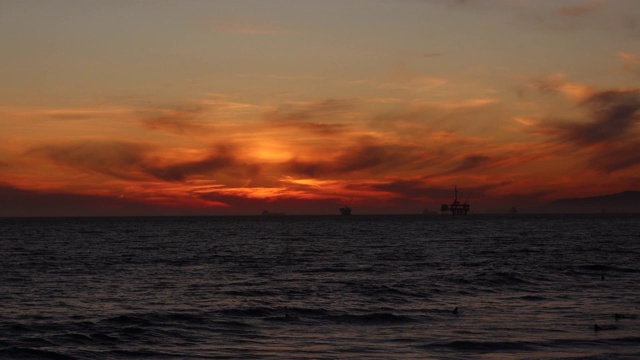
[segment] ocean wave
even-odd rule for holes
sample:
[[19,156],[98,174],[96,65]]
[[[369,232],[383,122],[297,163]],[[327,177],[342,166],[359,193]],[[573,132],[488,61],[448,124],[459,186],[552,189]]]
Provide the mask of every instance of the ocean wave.
[[122,328],[121,327],[121,332],[126,335],[136,335],[144,333],[148,330],[147,329],[137,326],[127,326]]
[[363,272],[370,272],[373,268],[372,266],[352,267],[341,267],[332,267],[312,268],[307,270],[303,270],[300,272],[313,274],[316,273],[340,273]]
[[617,343],[630,344],[640,344],[640,337],[634,336],[629,336],[631,337],[627,337],[617,338],[610,341],[612,341]]
[[287,313],[294,314],[298,316],[317,317],[328,316],[328,311],[324,309],[320,308],[311,308],[291,307],[280,307],[279,311]]
[[93,333],[88,336],[93,340],[104,343],[117,343],[121,340],[117,337],[101,333]]
[[114,317],[113,317],[102,320],[102,322],[112,323],[119,325],[137,325],[150,326],[152,322],[143,317],[130,315],[119,315]]
[[67,343],[85,344],[94,342],[94,339],[87,335],[79,333],[64,333],[66,334],[61,334],[53,336],[52,340],[58,343],[62,343],[69,344]]
[[4,358],[13,359],[29,359],[33,360],[37,359],[64,360],[74,360],[77,358],[61,353],[52,351],[37,349],[13,346],[5,349],[0,349],[0,357]]
[[513,341],[468,341],[456,340],[451,342],[434,343],[423,346],[425,348],[448,348],[456,351],[471,352],[489,352],[512,351],[530,351],[535,348],[534,343]]
[[234,296],[253,297],[273,296],[281,294],[280,293],[280,292],[273,290],[230,290],[222,292],[226,295]]
[[121,358],[123,357],[128,358],[147,358],[151,359],[170,358],[178,358],[177,354],[165,352],[156,351],[139,349],[140,350],[134,350],[116,349],[108,352],[104,354],[106,358],[112,357]]
[[[264,230],[266,222],[244,218],[110,220],[96,221],[95,230],[106,230],[105,234],[77,234],[77,229],[93,230],[94,226],[73,227],[54,222],[14,228],[0,242],[5,254],[0,271],[3,311],[0,321],[0,359],[259,358],[320,358],[332,355],[347,358],[467,358],[589,356],[584,359],[616,358],[609,353],[624,354],[639,351],[637,295],[634,278],[640,271],[635,255],[640,254],[636,216],[632,235],[621,235],[608,218],[592,227],[615,234],[602,241],[595,236],[579,241],[566,229],[590,225],[592,219],[567,227],[565,218],[521,223],[522,217],[499,221],[478,217],[400,222],[377,218],[372,220],[320,218],[278,220],[277,226]],[[616,331],[594,332],[593,323],[617,326]],[[448,241],[451,228],[467,228],[465,234]],[[614,323],[614,311],[629,315]],[[363,236],[356,234],[359,229],[376,229]],[[538,229],[549,229],[549,237],[539,235]],[[159,235],[142,241],[137,235]],[[451,313],[455,306],[461,307],[458,316]]]
[[587,265],[577,266],[577,269],[590,272],[611,273],[617,272],[620,273],[636,273],[640,272],[640,269],[634,268],[630,268],[617,266],[607,265],[594,264],[592,265]]
[[264,317],[273,315],[275,311],[273,308],[263,307],[252,307],[248,308],[232,308],[219,311],[226,316],[251,317]]
[[389,313],[372,313],[363,315],[345,314],[341,315],[327,316],[325,320],[330,320],[338,323],[342,323],[358,325],[381,325],[400,324],[404,324],[416,321],[411,317]]
[[396,286],[385,285],[381,285],[374,288],[373,290],[375,293],[382,294],[399,295],[405,297],[415,297],[423,299],[429,297],[429,295],[422,292]]
[[527,301],[544,301],[548,300],[547,298],[543,296],[533,295],[527,295],[519,297],[519,299]]
[[28,344],[32,347],[56,346],[57,344],[45,338],[41,337],[26,337],[18,340],[18,342],[24,344]]

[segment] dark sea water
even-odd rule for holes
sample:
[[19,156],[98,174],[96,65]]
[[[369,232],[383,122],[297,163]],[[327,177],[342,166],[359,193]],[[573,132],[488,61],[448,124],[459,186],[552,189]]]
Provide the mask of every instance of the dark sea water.
[[[474,216],[461,217],[443,216],[260,217],[0,219],[0,359],[118,359],[307,358],[372,359],[640,359],[640,216],[607,215],[555,216]],[[595,332],[594,323],[605,329]],[[614,313],[625,315],[615,320]]]

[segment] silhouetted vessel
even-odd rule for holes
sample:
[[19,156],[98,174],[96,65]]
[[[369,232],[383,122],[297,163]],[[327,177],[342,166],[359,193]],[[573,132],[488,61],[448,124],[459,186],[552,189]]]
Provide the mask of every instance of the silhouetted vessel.
[[450,205],[444,204],[441,205],[441,210],[442,214],[449,211],[454,215],[465,215],[469,212],[470,208],[470,204],[468,202],[462,203],[458,201],[457,185],[454,189],[455,193],[454,200]]
[[342,216],[346,216],[351,215],[351,211],[352,209],[350,208],[351,200],[348,205],[346,205],[343,207],[339,208],[340,212]]
[[514,206],[509,210],[511,211],[509,211],[511,215],[517,215],[518,213],[518,212],[515,206]]

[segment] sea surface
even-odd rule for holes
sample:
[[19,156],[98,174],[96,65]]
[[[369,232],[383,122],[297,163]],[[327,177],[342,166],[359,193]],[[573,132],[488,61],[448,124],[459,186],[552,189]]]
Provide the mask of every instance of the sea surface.
[[526,215],[412,216],[348,216],[81,218],[0,218],[0,359],[362,359],[640,359],[640,216],[605,214],[561,216]]

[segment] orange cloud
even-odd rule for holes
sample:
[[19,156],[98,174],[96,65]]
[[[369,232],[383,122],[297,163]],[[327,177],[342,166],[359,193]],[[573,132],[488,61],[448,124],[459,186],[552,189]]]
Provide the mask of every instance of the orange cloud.
[[[534,191],[547,194],[550,182],[564,166],[582,162],[595,169],[618,172],[633,168],[639,162],[630,150],[639,143],[635,139],[638,90],[588,91],[578,97],[566,89],[566,75],[557,75],[536,84],[540,91],[561,94],[590,118],[590,122],[546,119],[539,107],[534,115],[521,116],[505,112],[501,98],[487,97],[441,101],[394,98],[374,98],[370,100],[334,98],[316,101],[291,101],[275,106],[238,102],[224,95],[212,94],[199,101],[185,102],[184,106],[119,109],[110,115],[113,120],[87,134],[76,130],[78,137],[30,138],[21,145],[26,150],[2,144],[4,165],[0,169],[9,185],[21,184],[25,190],[46,189],[55,194],[72,193],[118,205],[116,198],[165,209],[260,213],[263,209],[286,211],[279,206],[307,206],[314,202],[323,206],[312,209],[336,213],[337,207],[353,198],[355,204],[365,210],[420,207],[421,202],[450,201],[452,183],[471,189],[477,200],[488,195],[494,202],[516,193],[524,200],[532,193],[530,178],[547,179]],[[91,124],[99,112],[46,109],[28,116],[61,131],[71,129],[55,119],[76,119],[76,125]],[[514,142],[511,130],[498,127],[496,118],[504,115],[503,123],[519,122],[528,126],[522,142]],[[570,157],[561,153],[568,147],[575,149]],[[597,151],[601,143],[611,144],[620,142]],[[470,128],[489,125],[490,130]],[[36,178],[48,179],[46,183],[37,183]]]
[[41,156],[49,159],[60,166],[73,168],[80,171],[97,173],[121,179],[133,180],[142,178],[139,167],[145,160],[151,147],[146,144],[116,141],[103,142],[91,141],[57,145],[44,145],[33,148],[26,152],[26,156]]
[[396,171],[413,170],[420,168],[425,159],[419,147],[388,144],[379,144],[365,139],[359,144],[346,147],[341,147],[341,151],[337,154],[320,160],[306,160],[292,159],[285,164],[284,170],[288,173],[299,175],[306,177],[319,178],[334,177],[343,178],[356,173],[364,173],[370,175],[392,173]]
[[190,134],[205,134],[211,131],[208,127],[197,121],[197,118],[202,115],[205,111],[203,107],[192,107],[169,109],[156,109],[139,111],[140,121],[142,125],[151,130],[162,130],[179,135]]
[[590,97],[594,91],[591,87],[584,85],[566,81],[567,75],[563,73],[556,73],[549,76],[545,79],[535,81],[531,85],[535,88],[541,91],[547,92],[551,91],[561,93],[571,100],[581,101]]
[[563,16],[574,17],[583,17],[591,14],[599,10],[603,7],[603,2],[599,0],[595,0],[587,2],[581,4],[577,4],[572,6],[565,6],[559,7],[555,9],[556,13]]

